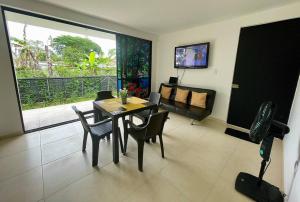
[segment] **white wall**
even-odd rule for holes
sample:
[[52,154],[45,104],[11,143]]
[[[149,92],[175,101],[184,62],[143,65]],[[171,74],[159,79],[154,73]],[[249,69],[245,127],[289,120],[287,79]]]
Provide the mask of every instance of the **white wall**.
[[[208,69],[194,70],[186,70],[185,76],[183,77],[182,84],[190,85],[205,88],[213,89],[217,91],[216,99],[212,116],[215,118],[225,121],[227,120],[227,114],[228,110],[234,69],[240,28],[242,27],[270,22],[299,17],[300,15],[300,3],[290,4],[291,5],[271,9],[265,11],[239,17],[233,19],[205,25],[166,34],[159,36],[158,42],[157,53],[158,63],[155,77],[156,82],[155,87],[158,88],[160,83],[168,80],[169,76],[176,75],[176,71],[174,68],[174,46],[203,42],[211,42],[209,65]],[[184,70],[179,70],[180,76]]]
[[295,175],[295,171],[294,167],[296,160],[300,161],[300,79],[299,79],[297,88],[292,108],[288,123],[288,124],[290,128],[290,133],[285,136],[284,141],[284,155],[283,153],[284,159],[284,187],[287,194],[290,191],[292,182],[294,177],[298,177],[294,179],[294,185],[292,191],[289,202],[300,201],[300,174],[298,171],[297,176],[293,176]]
[[[155,76],[156,80],[155,87],[158,88],[160,83],[167,81],[170,76],[176,76],[176,69],[173,68],[174,64],[174,47],[180,45],[191,44],[201,42],[211,42],[209,65],[209,69],[193,70],[186,70],[185,76],[183,77],[182,84],[197,86],[204,88],[216,89],[217,93],[214,109],[212,116],[226,122],[231,91],[231,85],[233,77],[240,27],[243,27],[271,22],[287,19],[300,17],[300,3],[295,3],[289,5],[259,12],[249,15],[239,17],[229,20],[213,23],[175,32],[169,33],[159,36],[157,51],[157,68]],[[284,141],[284,189],[285,193],[289,193],[294,171],[294,164],[300,153],[300,87],[300,80],[299,82],[289,122],[292,131],[286,137]],[[300,201],[300,176],[299,171],[294,182],[294,186],[291,192],[290,202],[295,202]],[[179,70],[180,76],[184,70]]]
[[18,106],[16,94],[13,77],[12,70],[9,58],[8,46],[6,36],[5,38],[5,33],[2,15],[0,15],[0,73],[0,135],[13,135],[22,133],[22,128],[20,116]]
[[[40,2],[31,0],[0,0],[0,5],[25,10],[50,16],[71,21],[104,29],[116,32],[130,35],[150,40],[153,42],[153,48],[152,67],[155,68],[156,62],[156,35],[146,33],[123,25],[106,20],[86,15],[66,9]],[[7,44],[7,40],[5,35],[2,15],[0,12],[0,84],[0,137],[10,135],[21,134],[22,132],[21,121],[18,108],[17,101],[13,79],[13,74],[10,62]]]

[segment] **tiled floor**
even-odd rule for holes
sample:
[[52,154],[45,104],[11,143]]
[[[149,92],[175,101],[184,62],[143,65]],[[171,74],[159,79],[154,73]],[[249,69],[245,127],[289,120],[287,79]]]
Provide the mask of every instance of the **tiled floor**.
[[[259,146],[228,136],[223,133],[225,126],[212,120],[206,120],[197,125],[190,125],[190,119],[174,114],[170,114],[171,119],[167,121],[164,132],[165,154],[166,158],[162,160],[159,144],[146,144],[144,158],[144,173],[139,172],[137,168],[137,146],[133,140],[129,139],[128,151],[127,156],[120,155],[120,162],[117,166],[112,161],[111,143],[106,141],[100,143],[99,167],[95,168],[91,167],[91,144],[89,140],[86,154],[81,152],[82,130],[79,122],[14,138],[3,140],[0,143],[0,202],[7,202],[22,201],[71,202],[75,201],[92,202],[98,201],[105,202],[146,202],[150,201],[161,202],[177,201],[184,202],[225,202],[240,202],[251,201],[235,191],[234,182],[238,172],[245,171],[256,175],[259,170],[261,160],[258,153]],[[282,146],[280,141],[275,140],[272,155],[272,162],[264,179],[282,188]]]
[[91,110],[93,107],[91,99],[90,101],[77,102],[77,103],[64,104],[53,106],[41,108],[26,110],[22,111],[23,118],[24,122],[25,130],[30,130],[46,126],[68,121],[73,120],[78,118],[77,116],[72,109],[71,106],[76,105],[80,110],[84,111]]

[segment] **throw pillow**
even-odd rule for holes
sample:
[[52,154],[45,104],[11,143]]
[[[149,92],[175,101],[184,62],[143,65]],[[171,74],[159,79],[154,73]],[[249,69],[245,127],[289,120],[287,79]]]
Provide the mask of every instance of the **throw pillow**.
[[178,88],[177,89],[176,94],[175,101],[185,103],[187,102],[187,98],[189,91],[190,90],[186,90]]
[[206,101],[207,93],[202,93],[192,92],[191,105],[203,108],[206,108]]
[[162,86],[161,90],[161,94],[163,98],[168,99],[169,99],[172,89],[171,87]]

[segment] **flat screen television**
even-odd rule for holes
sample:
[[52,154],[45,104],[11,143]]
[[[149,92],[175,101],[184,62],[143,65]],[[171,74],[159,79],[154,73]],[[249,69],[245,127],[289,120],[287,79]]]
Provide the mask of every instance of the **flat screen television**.
[[174,67],[177,68],[196,69],[207,68],[208,66],[209,46],[209,43],[207,42],[208,43],[203,43],[188,45],[183,46],[175,47],[175,50]]

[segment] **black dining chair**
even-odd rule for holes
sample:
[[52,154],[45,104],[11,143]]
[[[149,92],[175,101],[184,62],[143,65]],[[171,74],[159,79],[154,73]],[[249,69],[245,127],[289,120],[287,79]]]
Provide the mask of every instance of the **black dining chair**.
[[[99,122],[93,124],[89,124],[86,119],[85,115],[94,113],[95,111],[93,110],[82,112],[75,107],[77,106],[72,106],[72,108],[78,116],[80,120],[84,130],[84,135],[83,140],[82,151],[84,152],[86,149],[87,136],[89,132],[92,140],[92,166],[96,166],[98,165],[98,161],[99,145],[100,139],[102,139],[108,136],[112,133],[112,123],[111,119],[106,119]],[[122,153],[124,153],[124,150],[122,141],[120,128],[118,128],[118,136]]]
[[125,155],[127,149],[128,135],[129,135],[137,142],[138,148],[138,167],[141,172],[143,171],[143,160],[144,146],[144,142],[149,139],[154,137],[159,136],[161,151],[162,158],[164,158],[164,149],[162,135],[165,122],[167,119],[169,111],[161,111],[163,112],[159,112],[151,114],[147,122],[143,124],[139,125],[135,125],[132,121],[128,120],[125,120],[124,137],[124,153]]
[[148,119],[151,113],[155,113],[158,112],[160,102],[161,98],[161,94],[156,92],[151,92],[149,98],[147,100],[152,103],[156,104],[156,106],[154,108],[145,110],[138,113],[136,113],[132,115],[130,115],[130,120],[132,121],[134,116],[138,118],[143,122],[147,122]]
[[[97,91],[97,96],[95,100],[96,101],[98,101],[106,99],[114,98],[112,94],[112,91],[99,91],[98,93]],[[94,122],[96,122],[104,120],[108,118],[110,118],[104,114],[99,110],[95,108],[93,109],[95,110],[94,117]]]

